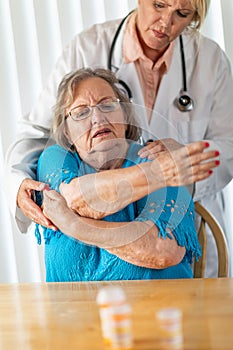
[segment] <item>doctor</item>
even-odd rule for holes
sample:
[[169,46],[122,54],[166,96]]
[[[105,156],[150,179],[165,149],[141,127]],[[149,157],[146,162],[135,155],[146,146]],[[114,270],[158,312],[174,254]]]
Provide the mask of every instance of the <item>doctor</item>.
[[[77,35],[65,49],[52,72],[47,84],[32,112],[21,120],[18,138],[9,150],[7,158],[13,212],[20,230],[25,232],[31,220],[46,226],[51,224],[43,215],[31,198],[34,190],[42,190],[44,185],[33,180],[35,176],[36,161],[40,153],[48,143],[50,126],[52,118],[52,108],[55,103],[57,87],[64,75],[74,69],[85,67],[107,67],[114,71],[136,105],[144,141],[166,138],[167,146],[171,148],[194,141],[205,140],[210,143],[210,147],[219,150],[221,164],[210,178],[195,185],[194,192],[194,200],[200,200],[217,218],[223,226],[221,195],[221,190],[229,183],[233,176],[233,113],[232,109],[233,89],[232,75],[229,61],[217,44],[201,35],[198,30],[203,22],[209,7],[210,0],[138,0],[138,8],[123,20],[116,20],[96,25]],[[211,255],[207,257],[207,277],[217,276],[216,256],[213,246]],[[160,148],[160,140],[149,144],[140,157],[153,157]]]

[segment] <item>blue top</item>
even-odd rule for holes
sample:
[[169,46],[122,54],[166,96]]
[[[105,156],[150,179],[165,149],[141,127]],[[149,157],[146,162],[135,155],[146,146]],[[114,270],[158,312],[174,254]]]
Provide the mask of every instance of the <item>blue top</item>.
[[[128,263],[100,248],[83,243],[67,236],[61,232],[42,227],[45,243],[45,254],[46,276],[46,282],[78,281],[118,280],[149,279],[186,278],[194,277],[190,265],[192,258],[200,256],[200,248],[196,233],[194,205],[191,196],[185,187],[168,187],[157,191],[129,205],[115,214],[107,216],[103,220],[120,222],[137,220],[142,221],[151,220],[156,224],[162,237],[169,239],[169,235],[166,231],[167,228],[171,229],[179,245],[186,247],[186,255],[178,265],[163,269],[153,269],[141,267]],[[63,182],[68,183],[75,177],[97,172],[91,167],[83,162],[76,153],[72,153],[57,145],[53,145],[44,150],[39,160],[37,175],[38,180],[49,184],[50,188],[59,191],[59,185]],[[125,161],[121,167],[124,168],[148,161],[140,158],[137,154],[141,146],[131,142]],[[40,228],[37,224],[36,234],[39,244],[41,241]]]

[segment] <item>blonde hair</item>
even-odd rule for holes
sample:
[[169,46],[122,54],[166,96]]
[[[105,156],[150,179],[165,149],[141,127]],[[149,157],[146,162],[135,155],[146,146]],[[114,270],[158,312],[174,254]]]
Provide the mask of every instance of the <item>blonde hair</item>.
[[190,0],[190,1],[192,5],[195,10],[195,13],[191,22],[188,28],[192,30],[199,30],[202,25],[207,15],[210,4],[210,0]]
[[87,68],[83,68],[65,75],[58,88],[57,99],[54,109],[54,116],[51,131],[51,135],[56,142],[63,147],[72,151],[76,151],[73,145],[71,145],[66,134],[66,114],[67,108],[71,106],[74,100],[75,92],[76,88],[81,81],[88,79],[97,77],[103,79],[111,86],[116,97],[120,100],[127,126],[125,138],[127,139],[137,141],[141,135],[141,131],[135,119],[133,107],[129,100],[120,88],[119,82],[115,75],[109,70],[100,68],[96,69]]

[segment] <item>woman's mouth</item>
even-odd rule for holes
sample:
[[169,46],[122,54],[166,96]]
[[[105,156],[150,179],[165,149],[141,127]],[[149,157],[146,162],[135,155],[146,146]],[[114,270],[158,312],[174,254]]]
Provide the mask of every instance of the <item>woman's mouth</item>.
[[105,129],[101,129],[96,132],[92,137],[92,138],[96,138],[104,136],[109,134],[110,132],[111,134],[111,130],[108,128],[103,128]]
[[152,30],[153,33],[155,37],[159,38],[160,39],[166,38],[167,36],[168,35],[164,33],[156,30]]

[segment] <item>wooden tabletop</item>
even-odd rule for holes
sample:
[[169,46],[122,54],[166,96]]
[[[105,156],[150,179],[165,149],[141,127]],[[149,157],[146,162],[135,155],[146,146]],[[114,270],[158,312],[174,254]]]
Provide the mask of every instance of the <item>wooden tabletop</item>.
[[104,349],[103,338],[102,340],[98,306],[96,302],[96,296],[99,289],[106,285],[118,285],[123,288],[132,307],[132,313],[134,344],[133,349],[153,350],[160,349],[160,334],[154,314],[160,309],[166,307],[175,307],[181,309],[183,313],[183,334],[184,338],[183,349],[197,350],[212,349],[221,350],[233,349],[233,279],[228,278],[224,279],[163,280],[149,281],[132,281],[85,283],[0,284],[0,349],[7,350],[51,349],[56,350],[83,350]]

